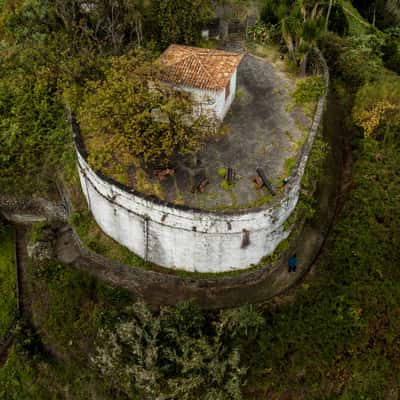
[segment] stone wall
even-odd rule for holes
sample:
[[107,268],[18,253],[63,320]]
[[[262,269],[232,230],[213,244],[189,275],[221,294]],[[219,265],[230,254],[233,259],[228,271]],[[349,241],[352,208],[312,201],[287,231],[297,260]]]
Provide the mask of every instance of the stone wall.
[[[271,254],[280,242],[288,237],[290,231],[285,229],[285,222],[293,211],[298,201],[301,181],[312,145],[322,118],[326,94],[319,99],[309,136],[298,157],[296,166],[285,187],[272,203],[262,208],[243,211],[219,212],[211,212],[174,205],[129,189],[94,171],[86,161],[86,153],[77,124],[73,121],[78,167],[81,183],[90,211],[102,230],[115,240],[146,260],[165,267],[200,272],[220,272],[244,269],[259,262],[263,256]],[[329,82],[329,75],[325,62],[320,55],[327,87]]]

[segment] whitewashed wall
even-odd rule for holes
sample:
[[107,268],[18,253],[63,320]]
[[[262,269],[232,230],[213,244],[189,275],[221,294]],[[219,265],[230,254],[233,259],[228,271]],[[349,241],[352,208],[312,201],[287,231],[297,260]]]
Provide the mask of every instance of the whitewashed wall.
[[[75,134],[78,167],[82,188],[93,216],[103,231],[115,240],[143,258],[164,267],[203,272],[219,272],[244,269],[260,261],[262,257],[273,252],[277,245],[291,233],[284,230],[284,223],[294,210],[298,200],[301,181],[312,145],[322,118],[326,94],[319,101],[309,136],[289,182],[272,204],[262,209],[226,213],[208,212],[171,205],[146,197],[121,186],[95,173],[85,160],[84,153],[76,124],[72,123]],[[242,247],[244,231],[249,233],[249,245]],[[322,58],[324,68],[326,87],[328,87],[329,75],[325,62]]]
[[[258,263],[263,256],[272,252],[281,241],[288,236],[289,232],[284,230],[283,225],[295,207],[298,199],[299,186],[295,185],[289,193],[274,206],[259,211],[233,214],[222,214],[184,209],[157,203],[126,191],[122,188],[104,180],[93,171],[82,156],[78,152],[78,165],[82,188],[93,216],[103,231],[114,239],[145,259],[165,267],[204,272],[219,272],[246,268],[251,264]],[[243,230],[249,231],[249,243],[247,247],[242,248]]]
[[217,91],[208,90],[192,88],[183,86],[175,87],[175,89],[185,91],[191,94],[193,101],[199,105],[194,109],[195,115],[205,114],[211,116],[215,115],[219,120],[223,120],[231,105],[235,97],[237,76],[237,70],[232,75],[230,83],[230,92],[229,96],[225,101],[225,88],[221,90]]

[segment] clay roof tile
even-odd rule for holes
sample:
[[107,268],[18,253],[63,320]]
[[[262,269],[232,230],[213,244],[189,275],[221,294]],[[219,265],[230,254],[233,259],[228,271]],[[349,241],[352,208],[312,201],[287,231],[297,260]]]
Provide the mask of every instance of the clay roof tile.
[[232,75],[241,61],[243,54],[241,54],[219,50],[199,48],[174,44],[169,46],[159,58],[160,63],[164,67],[163,72],[162,79],[169,83],[202,89],[215,90],[223,89],[228,83]]

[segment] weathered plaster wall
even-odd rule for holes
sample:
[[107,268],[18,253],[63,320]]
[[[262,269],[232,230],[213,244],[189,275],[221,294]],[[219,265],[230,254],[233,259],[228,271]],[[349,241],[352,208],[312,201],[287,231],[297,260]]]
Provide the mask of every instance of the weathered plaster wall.
[[[177,268],[189,271],[208,272],[217,272],[244,269],[260,261],[262,257],[273,252],[277,245],[291,233],[284,229],[284,223],[294,210],[298,200],[301,180],[314,139],[317,133],[324,109],[325,95],[319,100],[309,136],[298,158],[296,167],[282,193],[269,205],[263,208],[244,211],[228,212],[207,212],[169,204],[128,189],[93,171],[86,161],[86,154],[80,139],[78,126],[73,123],[78,160],[78,167],[82,188],[93,216],[103,231],[117,241],[148,261],[170,268]],[[326,85],[329,78],[327,68],[324,62]],[[246,236],[249,240],[246,245]]]

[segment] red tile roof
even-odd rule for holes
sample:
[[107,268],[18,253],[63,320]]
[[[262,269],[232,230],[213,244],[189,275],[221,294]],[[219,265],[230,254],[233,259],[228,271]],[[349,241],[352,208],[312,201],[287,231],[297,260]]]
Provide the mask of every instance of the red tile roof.
[[243,55],[241,54],[211,49],[199,48],[173,44],[168,47],[160,57],[160,63],[164,66],[162,78],[164,81],[178,85],[182,85],[195,88],[214,90],[219,90],[225,88],[234,72],[242,59]]

